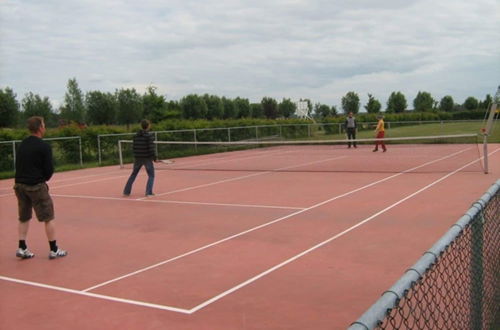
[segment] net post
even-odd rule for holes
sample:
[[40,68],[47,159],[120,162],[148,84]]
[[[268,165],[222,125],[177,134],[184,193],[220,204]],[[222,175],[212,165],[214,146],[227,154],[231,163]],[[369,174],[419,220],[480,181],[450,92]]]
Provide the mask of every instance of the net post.
[[120,164],[120,169],[123,169],[124,167],[123,163],[122,150],[122,140],[119,140],[118,143],[119,160]]
[[483,150],[484,168],[484,174],[488,174],[489,170],[488,165],[488,143],[487,134],[484,134],[483,137]]

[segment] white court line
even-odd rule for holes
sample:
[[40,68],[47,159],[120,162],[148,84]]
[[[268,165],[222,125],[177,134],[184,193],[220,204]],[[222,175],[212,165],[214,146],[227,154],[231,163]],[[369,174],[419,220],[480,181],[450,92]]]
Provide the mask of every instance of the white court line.
[[[195,162],[194,166],[216,163],[225,162],[239,161],[243,159],[256,158],[274,154],[279,153],[286,153],[290,151],[282,152],[284,151],[276,152],[272,152],[266,151],[268,152],[263,152],[258,155],[227,159],[222,160],[214,162],[215,161],[205,162],[201,161],[197,163]],[[127,177],[131,174],[126,175],[114,176],[97,180],[81,182],[58,186],[50,186],[50,189],[54,189],[72,186],[84,184],[97,182]],[[0,197],[9,196],[14,196],[14,193],[10,193],[6,194],[0,194]],[[63,180],[59,180],[55,181],[51,181],[51,184],[55,182],[65,181]],[[183,166],[192,166],[194,165],[188,163]],[[120,170],[116,171],[109,172],[107,173],[112,173],[122,171]],[[10,188],[0,188],[7,190]],[[179,167],[175,169],[183,169]],[[85,177],[78,177],[80,178],[86,178]]]
[[106,285],[158,267],[171,262],[196,253],[230,240],[244,235],[257,230],[271,225],[318,207],[335,200],[352,194],[401,175],[444,159],[452,157],[467,150],[466,149],[441,158],[404,171],[376,181],[366,185],[336,196],[306,208],[290,214],[271,221],[257,226],[236,234],[224,238],[196,249],[166,260],[160,262],[138,270],[90,287],[83,290],[84,291],[89,291]]
[[[191,314],[226,296],[269,274],[274,271],[292,262],[317,249],[344,235],[370,221],[382,214],[388,211],[402,203],[424,191],[458,172],[463,169],[481,160],[483,156],[479,160],[475,160],[459,168],[436,180],[413,193],[394,203],[343,231],[288,259],[277,265],[243,282],[236,286],[221,293],[189,310]],[[490,155],[500,150],[498,149],[487,155]]]
[[89,199],[100,200],[114,200],[119,201],[155,203],[185,204],[196,205],[221,206],[237,207],[252,208],[264,208],[287,209],[292,209],[300,210],[304,209],[303,207],[281,206],[266,205],[246,204],[215,203],[205,202],[182,201],[168,200],[164,200],[144,199],[146,200],[138,199],[123,198],[113,197],[100,197],[96,196],[74,195],[50,194],[54,197],[71,198]]
[[189,310],[184,309],[175,307],[156,304],[133,300],[120,298],[111,296],[86,292],[62,287],[49,285],[41,283],[23,280],[2,276],[0,276],[0,280],[3,280],[16,283],[58,291],[96,298],[118,302],[123,303],[164,310],[176,312],[186,314],[192,314]]
[[[54,189],[66,187],[79,185],[97,182],[105,181],[120,178],[127,177],[130,175],[122,175],[120,176],[116,176],[110,177],[94,180],[82,182],[68,184],[64,185],[56,186],[49,186],[50,190]],[[0,197],[14,195],[14,193],[8,193],[10,194],[6,194],[0,195]]]
[[[0,276],[0,280],[8,281],[43,288],[70,293],[106,300],[152,308],[182,313],[185,314],[191,314],[228,295],[278,269],[289,263],[330,242],[337,238],[342,236],[396,206],[408,199],[425,190],[459,171],[464,168],[478,161],[476,160],[435,181],[423,188],[386,208],[367,218],[355,225],[334,236],[291,258],[228,290],[190,309],[186,309],[163,305],[155,304],[103,295],[93,293],[54,286],[28,281],[21,280],[8,277]],[[382,180],[384,181],[399,175],[429,164],[427,163],[417,167],[394,175]],[[493,154],[500,150],[498,149],[488,155]],[[361,187],[356,190],[365,189]],[[375,182],[369,185],[376,184]],[[441,159],[434,161],[435,162]]]
[[[262,172],[254,173],[246,175],[222,180],[200,185],[189,187],[167,192],[154,195],[157,197],[165,195],[170,194],[206,187],[223,183],[234,181],[245,179],[251,177],[272,173],[277,171],[284,170],[292,168],[305,166],[313,164],[318,163],[329,161],[337,159],[345,158],[348,156],[339,156],[335,157],[322,160],[296,165],[275,169],[270,170]],[[137,200],[143,200],[149,197],[142,197]]]

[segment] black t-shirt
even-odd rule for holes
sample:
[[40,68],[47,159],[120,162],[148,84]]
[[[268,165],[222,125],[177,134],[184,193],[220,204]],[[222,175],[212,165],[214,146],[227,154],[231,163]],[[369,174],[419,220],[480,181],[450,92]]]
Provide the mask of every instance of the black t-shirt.
[[52,176],[54,171],[52,157],[52,151],[50,145],[45,142],[41,139],[35,136],[29,136],[21,142],[16,155],[16,167],[15,182],[32,185],[48,181]]

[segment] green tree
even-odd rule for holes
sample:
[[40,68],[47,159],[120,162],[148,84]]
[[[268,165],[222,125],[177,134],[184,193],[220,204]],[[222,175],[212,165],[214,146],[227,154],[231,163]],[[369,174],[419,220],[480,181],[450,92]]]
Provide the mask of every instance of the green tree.
[[221,99],[219,96],[213,95],[204,94],[203,97],[207,107],[207,113],[206,117],[208,120],[219,119],[223,117],[224,111],[224,107]]
[[13,90],[8,87],[4,89],[0,89],[0,127],[14,127],[17,123],[19,112],[19,104],[16,99],[17,95],[13,91]]
[[278,104],[276,100],[270,97],[264,97],[261,101],[262,106],[265,117],[269,119],[275,119],[277,118],[279,113],[278,110]]
[[264,116],[264,111],[261,103],[253,103],[250,105],[251,109],[251,117],[254,118],[263,118]]
[[233,119],[237,117],[236,109],[234,104],[233,100],[230,99],[225,97],[222,97],[222,102],[224,110],[223,117],[225,119]]
[[329,106],[325,104],[317,103],[316,105],[315,103],[314,110],[315,116],[322,119],[333,116],[332,115],[332,110]]
[[130,124],[139,122],[143,116],[143,104],[141,95],[133,88],[131,89],[121,89],[116,91],[117,109],[117,119],[119,124],[126,124],[128,129],[130,128]]
[[195,94],[190,94],[180,99],[180,104],[182,115],[184,119],[205,119],[207,116],[207,106],[203,98]]
[[117,104],[115,95],[108,93],[104,93],[100,91],[91,91],[86,93],[85,100],[85,105],[87,109],[87,120],[89,124],[106,125],[114,124],[116,119],[116,114]]
[[168,119],[181,119],[182,117],[182,110],[181,106],[179,102],[174,100],[171,100],[166,103],[166,108],[167,110],[165,114],[165,118],[163,118],[163,120]]
[[23,120],[33,116],[42,116],[46,122],[47,126],[52,126],[53,122],[52,121],[53,108],[50,102],[48,97],[41,98],[39,95],[36,95],[30,92],[25,95],[21,102],[22,108],[22,114]]
[[76,78],[68,79],[67,87],[67,91],[65,95],[63,106],[61,108],[61,118],[70,121],[74,121],[80,123],[85,122],[85,115],[84,98],[83,94],[78,85]]
[[166,101],[164,96],[156,94],[157,87],[153,86],[148,86],[145,93],[142,98],[143,104],[143,117],[152,121],[153,122],[157,122],[163,119],[166,113]]
[[454,101],[452,97],[453,96],[445,95],[440,101],[439,105],[439,109],[440,111],[449,112],[453,111],[454,105]]
[[368,100],[367,104],[364,107],[368,113],[376,113],[380,112],[381,108],[381,104],[378,100],[374,98],[372,94],[368,94],[369,99]]
[[470,110],[474,110],[478,109],[479,103],[477,99],[473,97],[468,97],[465,101],[463,105],[465,109]]
[[278,110],[279,112],[283,117],[288,119],[294,115],[296,111],[296,104],[289,99],[287,98],[283,98],[282,102],[278,105]]
[[434,100],[430,93],[426,92],[421,92],[419,91],[413,102],[414,108],[415,111],[420,112],[428,112],[433,110],[434,104]]
[[342,98],[342,107],[345,114],[349,114],[347,113],[352,112],[355,114],[358,113],[360,105],[360,100],[358,94],[354,92],[350,91],[343,97]]
[[338,115],[338,111],[335,105],[332,105],[331,108],[331,114],[332,116],[336,116]]
[[249,100],[244,98],[237,97],[234,101],[234,105],[236,110],[237,116],[237,118],[249,118],[251,113],[251,109]]
[[493,102],[493,99],[491,95],[489,94],[487,94],[484,100],[485,101],[479,102],[479,109],[489,110],[489,109]]
[[407,107],[407,102],[405,97],[402,93],[398,91],[399,92],[392,92],[387,102],[387,107],[386,111],[389,113],[400,113],[405,111]]

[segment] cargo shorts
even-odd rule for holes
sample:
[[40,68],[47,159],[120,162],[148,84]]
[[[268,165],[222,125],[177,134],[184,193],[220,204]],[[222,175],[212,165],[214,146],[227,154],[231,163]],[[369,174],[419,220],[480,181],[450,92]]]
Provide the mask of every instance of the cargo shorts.
[[37,217],[40,222],[47,222],[54,219],[54,208],[52,200],[49,194],[49,189],[47,183],[41,183],[34,185],[28,185],[20,183],[16,183],[14,186],[15,193],[18,201],[19,222],[28,222],[32,217],[32,209],[34,209]]

